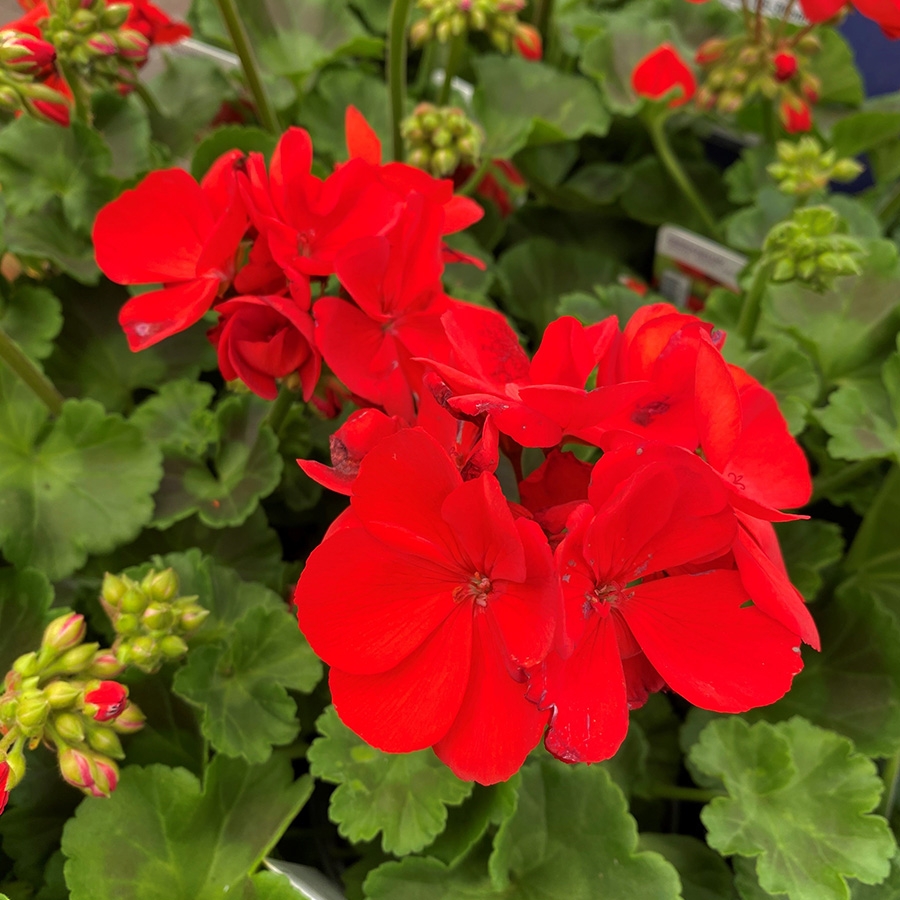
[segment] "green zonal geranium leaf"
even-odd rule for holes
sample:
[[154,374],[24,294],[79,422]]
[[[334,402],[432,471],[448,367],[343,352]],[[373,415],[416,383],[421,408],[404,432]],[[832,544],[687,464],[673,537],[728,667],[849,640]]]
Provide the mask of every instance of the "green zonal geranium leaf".
[[63,325],[60,301],[48,289],[25,283],[12,285],[0,298],[0,328],[21,347],[24,352],[34,359],[45,359],[53,350],[53,341]]
[[15,376],[0,370],[0,546],[6,558],[17,566],[40,568],[52,581],[66,576],[83,564],[89,553],[105,553],[134,538],[152,514],[152,496],[161,476],[159,449],[144,441],[139,429],[115,415],[107,415],[96,401],[67,400],[58,419],[49,424],[47,410]]
[[714,720],[705,729],[689,754],[693,764],[707,774],[723,781],[729,796],[714,799],[701,813],[709,845],[723,854],[756,857],[760,885],[772,894],[787,894],[790,900],[848,900],[847,878],[855,878],[867,884],[877,884],[888,875],[896,844],[885,819],[870,814],[881,797],[882,783],[872,762],[855,751],[850,740],[797,718],[775,725],[761,722],[751,726],[737,716]]
[[65,828],[62,845],[66,859],[65,876],[72,900],[217,900],[230,897],[245,898],[249,877],[308,799],[314,785],[307,775],[295,782],[289,760],[275,755],[265,764],[256,767],[217,755],[207,770],[203,786],[189,771],[159,766],[126,768],[110,800],[83,802]]
[[0,568],[0,672],[5,674],[17,657],[31,649],[38,649],[54,595],[53,589],[46,576],[41,572],[31,569],[19,571],[11,567]]
[[250,394],[227,398],[216,410],[216,424],[219,436],[217,443],[206,453],[197,455],[188,451],[166,453],[164,479],[156,496],[155,527],[164,528],[195,513],[205,525],[216,528],[239,525],[255,511],[261,499],[269,495],[278,485],[283,467],[276,436],[264,421],[270,406]]
[[473,63],[479,80],[473,100],[473,113],[486,132],[485,154],[499,158],[508,158],[529,144],[551,143],[581,137],[586,134],[605,135],[609,129],[611,118],[596,87],[586,78],[557,71],[549,65],[512,56],[491,55],[478,58]]
[[141,428],[147,440],[158,445],[164,451],[200,456],[219,435],[215,414],[208,408],[216,392],[211,385],[193,380],[182,379],[164,384],[157,394],[144,401],[129,418],[131,422]]
[[316,723],[321,736],[314,741],[308,752],[311,773],[316,777],[337,785],[330,802],[329,817],[337,824],[342,835],[355,842],[369,841],[380,833],[383,851],[400,856],[420,850],[432,842],[443,830],[447,821],[447,806],[460,804],[472,793],[473,783],[460,781],[429,749],[407,754],[389,754],[373,748],[359,738],[340,721],[333,707],[329,707]]
[[657,853],[639,851],[636,824],[627,811],[627,801],[602,768],[569,766],[546,758],[539,763],[533,761],[523,769],[517,812],[500,827],[488,868],[484,853],[473,853],[455,867],[448,867],[434,858],[411,857],[397,863],[388,863],[371,873],[365,883],[365,895],[372,900],[594,900],[675,900],[680,897],[680,881],[674,868]]
[[184,667],[175,675],[174,688],[177,693],[202,710],[201,728],[216,749],[229,756],[242,756],[250,762],[263,762],[270,756],[273,746],[287,743],[295,738],[299,728],[296,704],[287,689],[310,692],[322,677],[322,665],[300,632],[295,619],[286,609],[272,610],[258,608],[251,610],[239,620],[225,642],[192,650]]
[[775,528],[791,582],[801,593],[807,601],[814,601],[823,583],[822,572],[842,559],[844,548],[844,541],[841,529],[837,524],[816,519],[810,519],[790,523],[776,524]]
[[641,833],[639,845],[641,849],[655,852],[666,858],[678,871],[682,884],[682,900],[733,900],[735,893],[732,874],[726,862],[700,840],[686,835],[672,834]]

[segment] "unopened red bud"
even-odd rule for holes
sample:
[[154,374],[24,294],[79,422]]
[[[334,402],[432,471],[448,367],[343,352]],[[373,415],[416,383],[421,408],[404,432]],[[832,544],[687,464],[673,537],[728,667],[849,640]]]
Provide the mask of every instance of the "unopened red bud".
[[115,678],[123,672],[125,668],[118,660],[115,655],[110,649],[103,651],[99,651],[95,656],[89,667],[85,672],[85,677],[98,679],[102,680]]
[[797,59],[792,53],[786,52],[780,52],[775,54],[772,61],[775,72],[775,76],[778,81],[783,82],[789,80],[797,72],[798,64]]
[[95,762],[97,773],[97,778],[92,792],[93,796],[101,797],[108,797],[114,791],[117,786],[119,778],[119,771],[117,765],[110,759],[104,756],[97,756]]
[[806,100],[810,103],[816,103],[819,98],[821,87],[821,82],[819,78],[810,74],[804,74],[801,84],[801,92]]
[[91,51],[100,56],[113,56],[117,54],[119,50],[117,43],[109,33],[99,32],[94,34],[88,39],[87,44]]
[[97,797],[108,797],[115,788],[118,781],[118,770],[113,761],[97,754],[93,751],[76,749],[72,747],[65,747],[59,751],[59,763],[62,776],[69,784],[80,789],[89,795]]
[[33,75],[38,76],[50,70],[56,57],[56,51],[53,45],[46,41],[30,35],[13,32],[11,37],[7,37],[0,41],[0,58],[7,68]]
[[533,26],[519,22],[516,27],[513,38],[513,45],[517,53],[523,58],[534,61],[541,60],[543,51],[541,35]]
[[60,653],[76,646],[82,642],[86,633],[86,625],[83,615],[73,613],[59,617],[51,622],[44,631],[42,642],[42,647]]
[[99,722],[107,722],[115,719],[125,708],[128,696],[127,688],[115,681],[102,681],[90,684],[84,693],[85,707],[85,713]]
[[85,738],[84,722],[82,717],[73,713],[61,713],[53,719],[53,727],[59,736],[66,742],[70,744],[79,744],[83,742]]

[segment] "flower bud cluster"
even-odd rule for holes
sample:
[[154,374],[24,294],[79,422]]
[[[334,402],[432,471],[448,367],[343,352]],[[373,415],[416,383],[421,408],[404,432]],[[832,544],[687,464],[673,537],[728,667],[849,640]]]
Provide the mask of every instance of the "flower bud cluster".
[[208,611],[198,604],[196,596],[180,597],[178,578],[172,568],[161,572],[151,571],[138,583],[127,576],[105,575],[100,601],[112,622],[117,635],[112,651],[115,661],[124,666],[132,665],[147,673],[155,672],[166,662],[178,660],[189,650],[185,639],[200,626],[208,615]]
[[417,8],[425,12],[425,17],[415,21],[410,30],[410,39],[413,46],[420,46],[434,39],[441,43],[447,43],[452,39],[470,32],[482,32],[486,34],[495,48],[504,53],[515,51],[526,58],[540,59],[542,51],[541,39],[538,32],[531,26],[519,21],[518,15],[525,6],[525,0],[417,0]]
[[128,698],[128,689],[113,679],[125,669],[107,650],[101,650],[98,643],[85,643],[86,624],[83,616],[71,612],[55,619],[46,628],[39,649],[20,655],[4,679],[4,692],[0,698],[0,793],[0,809],[5,803],[6,797],[26,773],[24,749],[34,749],[41,742],[58,752],[62,775],[68,782],[94,796],[107,796],[115,787],[119,775],[115,761],[124,757],[119,735],[133,732],[143,727],[144,715]]
[[847,234],[847,225],[834,210],[826,206],[798,208],[790,219],[775,226],[769,233],[764,243],[762,262],[771,265],[773,282],[801,281],[816,290],[823,291],[832,288],[837,277],[861,274],[859,259],[864,251],[860,242]]
[[696,53],[696,63],[706,70],[705,80],[696,97],[698,104],[703,108],[729,114],[735,113],[758,94],[777,104],[784,127],[790,132],[807,131],[811,126],[810,104],[817,100],[820,89],[819,79],[809,72],[809,58],[821,49],[819,39],[809,33],[797,39],[783,39],[766,20],[761,19],[759,29],[753,28],[731,38],[712,38],[701,44]]
[[106,0],[59,0],[47,20],[41,23],[42,30],[63,63],[76,68],[80,77],[95,88],[111,88],[122,82],[133,80],[136,68],[146,62],[150,44],[148,38],[140,32],[126,25],[131,6],[126,3],[113,3],[107,4]]
[[406,146],[407,162],[440,178],[450,175],[461,165],[477,165],[480,159],[484,136],[480,128],[467,118],[463,110],[457,107],[439,107],[429,103],[422,103],[401,123],[401,131]]
[[862,173],[864,167],[855,160],[848,158],[838,158],[834,149],[824,150],[818,140],[811,136],[805,136],[795,143],[783,141],[777,143],[777,160],[767,167],[767,171],[778,183],[779,189],[787,195],[805,197],[825,189],[830,181],[851,182]]
[[56,56],[55,47],[47,41],[29,34],[12,29],[0,30],[0,110],[11,113],[27,112],[38,117],[57,121],[64,110],[67,117],[68,101],[62,93],[43,83],[43,79],[52,71]]

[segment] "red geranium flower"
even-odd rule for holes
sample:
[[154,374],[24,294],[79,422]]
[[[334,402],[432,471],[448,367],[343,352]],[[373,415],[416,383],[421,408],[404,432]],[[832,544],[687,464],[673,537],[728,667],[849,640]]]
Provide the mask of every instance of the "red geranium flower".
[[668,106],[674,108],[683,105],[692,99],[696,91],[696,81],[691,70],[672,45],[666,41],[639,61],[632,73],[632,87],[637,94],[655,101],[663,99],[675,88],[680,88],[680,93],[668,100]]
[[[295,373],[299,375],[304,400],[309,400],[315,389],[321,369],[321,357],[314,343],[314,323],[309,311],[309,292],[307,286],[307,303],[298,303],[296,296],[241,296],[226,301],[215,307],[221,320],[209,333],[209,339],[216,346],[220,371],[226,380],[239,379],[256,394],[264,399],[273,400],[279,395],[276,380]],[[298,294],[299,284],[294,286],[294,295]]]
[[812,115],[809,103],[798,97],[783,100],[779,108],[780,117],[785,130],[789,133],[797,133],[809,131],[812,127]]
[[[615,754],[628,729],[628,710],[642,704],[649,693],[666,684],[696,706],[722,712],[738,712],[774,702],[784,694],[802,665],[797,635],[747,602],[749,597],[737,572],[714,568],[709,563],[730,549],[736,534],[736,523],[725,487],[698,457],[684,451],[659,446],[608,452],[594,468],[588,501],[571,515],[568,532],[555,554],[562,575],[567,643],[574,648],[568,659],[553,653],[532,674],[531,692],[542,708],[554,710],[545,745],[555,755],[569,762],[602,760]],[[692,563],[697,574],[667,574]]]
[[7,788],[10,771],[9,763],[5,759],[0,762],[0,815],[5,810],[9,797],[9,792]]
[[86,705],[86,709],[97,722],[106,722],[115,720],[124,709],[128,701],[128,690],[121,684],[114,681],[102,681],[94,688],[86,692],[84,697]]
[[120,312],[119,321],[125,331],[132,350],[142,350],[198,322],[229,283],[234,275],[234,257],[247,226],[246,214],[237,189],[234,172],[243,155],[238,150],[221,157],[199,185],[182,169],[152,171],[136,188],[125,192],[99,212],[92,232],[98,266],[114,282],[133,285],[163,283],[165,288],[138,295],[127,302]]
[[[879,25],[886,36],[892,39],[900,38],[900,4],[895,0],[852,0],[852,5],[864,16],[873,20]],[[800,0],[800,5],[805,17],[813,24],[824,22],[833,18],[848,5],[847,0]]]
[[129,0],[131,8],[125,26],[141,33],[153,44],[170,44],[192,35],[191,27],[185,23],[176,22],[149,0]]
[[487,473],[465,482],[451,459],[435,440],[420,429],[406,429],[381,441],[363,460],[351,496],[351,517],[310,555],[295,594],[300,627],[317,653],[330,665],[330,684],[335,707],[344,722],[367,742],[388,752],[405,752],[430,747],[461,778],[487,784],[510,778],[540,738],[547,717],[526,699],[523,668],[541,663],[553,643],[560,602],[558,580],[547,541],[534,521],[514,518],[495,478]]

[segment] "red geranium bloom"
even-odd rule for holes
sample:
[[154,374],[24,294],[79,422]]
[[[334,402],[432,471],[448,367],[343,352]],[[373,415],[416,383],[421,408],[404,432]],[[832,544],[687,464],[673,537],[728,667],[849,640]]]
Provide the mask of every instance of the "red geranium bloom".
[[128,701],[128,690],[121,684],[114,681],[102,681],[95,688],[86,692],[84,698],[89,707],[97,707],[91,714],[97,722],[106,722],[115,720],[124,709]]
[[519,22],[516,28],[514,36],[514,48],[517,53],[524,58],[534,61],[540,61],[543,53],[542,40],[539,30],[528,24]]
[[[852,5],[863,15],[877,23],[888,38],[895,39],[900,38],[900,4],[895,0],[852,0]],[[816,24],[832,19],[848,5],[847,0],[800,0],[800,5],[805,16],[811,23]]]
[[666,41],[639,61],[632,73],[632,88],[639,95],[655,101],[663,99],[675,88],[680,88],[680,93],[668,100],[667,105],[672,108],[683,105],[692,99],[696,91],[696,81],[691,70],[672,45]]
[[231,151],[218,161],[199,185],[188,173],[178,168],[151,172],[136,188],[125,192],[99,212],[92,232],[98,266],[114,282],[133,285],[163,283],[166,287],[136,296],[123,306],[119,318],[132,350],[141,350],[185,329],[200,319],[230,282],[234,273],[234,258],[247,226],[246,214],[236,186],[234,170],[242,158],[240,151]]
[[[626,735],[629,709],[642,704],[649,693],[666,684],[696,706],[722,712],[739,712],[780,699],[802,666],[797,635],[753,606],[737,572],[718,569],[703,570],[702,563],[728,551],[736,535],[736,524],[725,487],[694,454],[658,446],[609,452],[595,465],[587,503],[575,510],[569,521],[569,530],[555,554],[562,577],[567,641],[573,649],[568,659],[553,653],[533,672],[530,692],[553,716],[545,743],[551,753],[569,762],[603,760],[613,755]],[[693,562],[700,574],[666,574]]]
[[579,459],[571,452],[563,452],[554,447],[550,452],[542,465],[519,483],[519,488],[521,503],[541,526],[550,541],[552,547],[556,547],[564,535],[568,518],[575,509],[586,501],[593,467]]
[[310,555],[295,592],[299,624],[315,651],[330,665],[330,684],[335,707],[344,722],[367,742],[388,752],[406,752],[430,747],[461,778],[487,784],[507,779],[519,768],[542,734],[547,717],[526,699],[522,668],[542,662],[553,642],[560,602],[558,581],[549,547],[537,524],[514,518],[495,478],[487,474],[465,482],[448,454],[421,429],[406,429],[381,441],[363,460],[351,497],[352,520],[331,535]]
[[129,0],[131,8],[125,26],[141,33],[153,44],[170,44],[190,36],[192,32],[190,27],[186,23],[176,22],[149,0]]
[[9,763],[5,759],[0,762],[0,815],[5,810],[9,797],[9,792],[7,788],[10,771]]
[[[239,379],[257,395],[268,400],[274,400],[278,394],[276,379],[299,374],[304,400],[309,400],[316,386],[321,369],[321,357],[314,343],[314,322],[308,310],[309,304],[298,303],[296,297],[271,296],[238,296],[216,306],[221,321],[209,332],[209,339],[216,346],[220,371],[226,380]],[[296,284],[294,294],[298,293]]]

